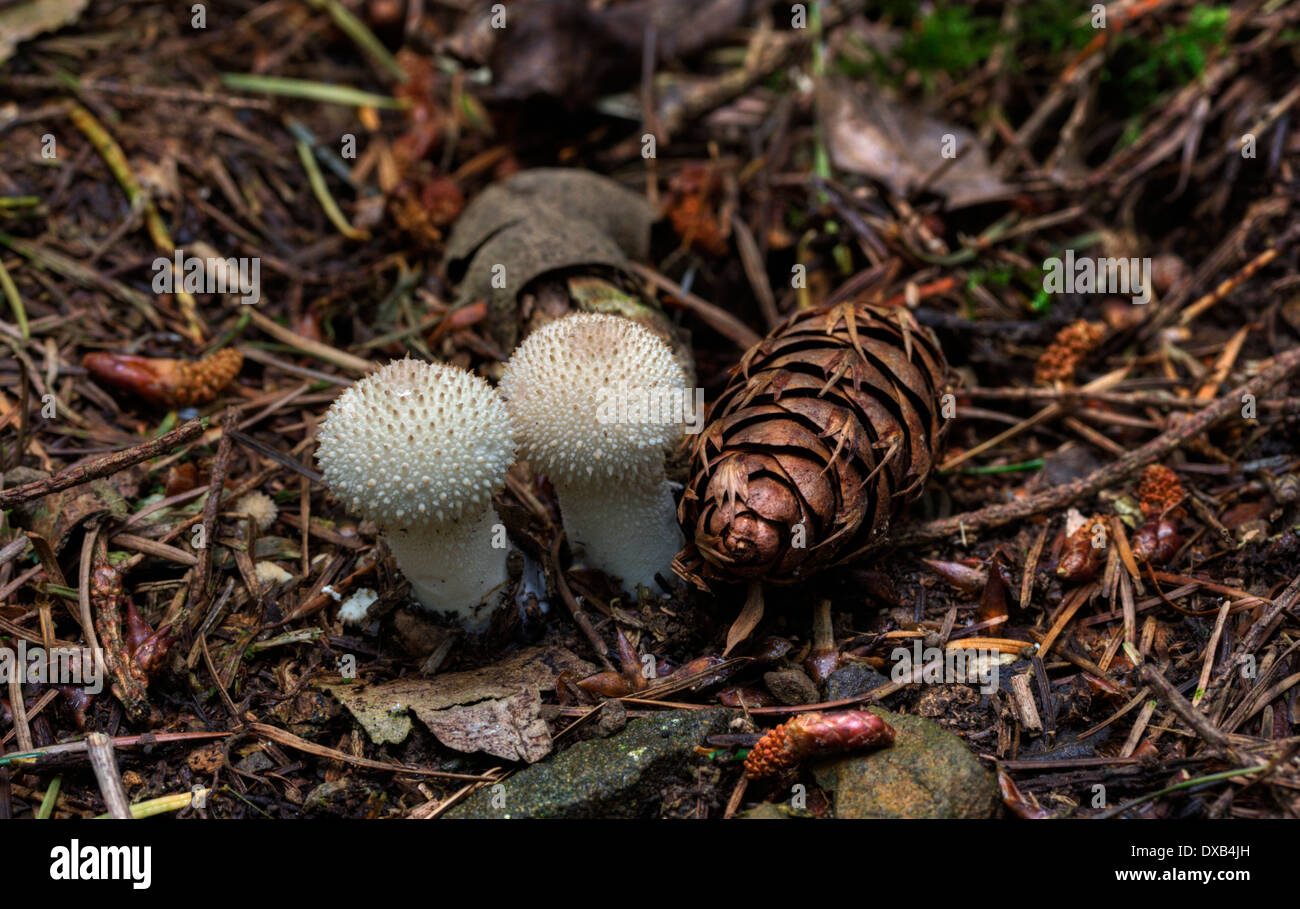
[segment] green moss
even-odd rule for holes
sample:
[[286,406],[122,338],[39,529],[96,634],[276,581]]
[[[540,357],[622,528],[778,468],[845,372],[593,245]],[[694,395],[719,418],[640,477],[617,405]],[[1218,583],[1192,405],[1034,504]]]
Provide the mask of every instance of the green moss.
[[[1070,0],[1038,0],[1016,9],[1017,27],[1009,33],[1002,30],[1002,5],[990,3],[959,4],[946,1],[923,3],[918,0],[887,0],[870,6],[868,14],[901,30],[902,38],[896,49],[887,55],[853,42],[834,63],[841,72],[861,79],[870,74],[887,83],[898,85],[909,72],[917,73],[928,91],[939,73],[957,80],[972,73],[1000,48],[1007,67],[1018,72],[1024,60],[1042,60],[1045,53],[1051,58],[1047,66],[1058,72],[1098,33],[1091,25],[1090,7]],[[1215,51],[1224,45],[1230,6],[1203,3],[1192,8],[1183,23],[1165,25],[1158,38],[1151,39],[1151,24],[1142,21],[1121,30],[1108,23],[1112,33],[1101,78],[1124,111],[1139,111],[1199,76]]]
[[1140,110],[1155,102],[1166,92],[1186,84],[1201,75],[1211,53],[1224,45],[1226,25],[1230,14],[1228,6],[1201,6],[1192,7],[1186,24],[1181,27],[1166,25],[1159,39],[1153,41],[1126,31],[1119,35],[1110,60],[1102,75],[1103,82],[1113,82],[1131,109]]

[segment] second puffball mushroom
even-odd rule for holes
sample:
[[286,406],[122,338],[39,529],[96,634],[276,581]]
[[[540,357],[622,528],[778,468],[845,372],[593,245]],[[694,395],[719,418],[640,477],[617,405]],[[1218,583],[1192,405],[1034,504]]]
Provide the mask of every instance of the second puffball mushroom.
[[454,613],[469,630],[482,630],[506,580],[506,555],[503,533],[493,533],[499,521],[491,502],[515,457],[511,421],[499,394],[485,380],[451,366],[407,359],[391,363],[349,387],[332,405],[320,429],[317,456],[330,489],[353,511],[373,520],[385,533],[391,551],[421,604],[430,611]]
[[656,573],[669,577],[671,563],[683,540],[663,464],[668,447],[681,440],[688,400],[683,373],[670,348],[644,327],[621,317],[598,314],[579,314],[560,319],[532,333],[511,356],[500,382],[524,456],[554,483],[568,541],[585,549],[587,564],[619,577],[630,591],[640,584],[654,591]]

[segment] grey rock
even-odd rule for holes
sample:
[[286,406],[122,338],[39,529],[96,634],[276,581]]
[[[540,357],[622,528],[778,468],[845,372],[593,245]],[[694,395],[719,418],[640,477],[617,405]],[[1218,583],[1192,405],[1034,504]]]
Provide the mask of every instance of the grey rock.
[[827,690],[826,699],[832,701],[855,696],[877,688],[889,682],[888,678],[864,663],[850,663],[834,671],[827,680]]
[[797,669],[789,669],[766,672],[763,677],[767,690],[784,705],[797,705],[817,703],[819,696],[817,687],[804,671]]
[[519,771],[498,786],[483,787],[446,815],[455,818],[631,818],[656,817],[663,786],[690,775],[699,761],[694,749],[709,735],[724,733],[735,712],[719,708],[700,710],[676,710],[630,721],[624,730],[608,738],[581,742],[546,760]]

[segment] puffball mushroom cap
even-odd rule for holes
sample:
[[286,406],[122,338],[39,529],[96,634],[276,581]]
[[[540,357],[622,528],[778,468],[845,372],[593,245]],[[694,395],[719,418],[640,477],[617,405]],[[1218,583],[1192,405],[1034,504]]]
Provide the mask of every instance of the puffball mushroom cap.
[[666,449],[681,438],[685,416],[679,407],[668,419],[622,419],[617,412],[620,400],[647,398],[646,392],[685,392],[685,377],[669,346],[649,331],[631,320],[613,315],[582,313],[561,318],[530,334],[512,355],[500,382],[524,455],[560,482],[575,483],[617,478],[640,468],[662,468]]
[[278,507],[271,497],[260,491],[254,490],[239,498],[234,505],[234,510],[238,513],[251,517],[259,533],[264,533],[273,525],[278,515]]
[[321,426],[317,456],[330,489],[355,512],[376,522],[382,528],[427,527],[478,517],[488,509],[515,456],[510,417],[499,394],[484,380],[456,367],[407,359],[393,362],[355,383],[335,400]]

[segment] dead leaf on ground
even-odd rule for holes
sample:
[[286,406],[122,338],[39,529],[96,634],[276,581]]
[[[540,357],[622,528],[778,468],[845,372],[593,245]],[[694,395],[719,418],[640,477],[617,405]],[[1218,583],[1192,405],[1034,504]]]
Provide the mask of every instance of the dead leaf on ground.
[[[15,511],[19,524],[49,540],[56,554],[61,552],[72,532],[83,522],[90,518],[107,515],[119,520],[125,519],[131,511],[128,501],[136,497],[143,474],[138,468],[132,468],[22,504]],[[18,478],[19,470],[6,473],[6,481],[10,483]]]
[[582,678],[596,669],[564,648],[531,647],[500,663],[468,671],[449,673],[430,678],[403,678],[378,685],[338,682],[321,685],[346,707],[376,744],[402,742],[410,732],[412,712],[444,746],[463,752],[482,751],[504,760],[536,762],[552,750],[550,732],[542,718],[540,692],[554,690],[556,677],[566,671]]
[[462,29],[446,42],[445,49],[455,55],[490,66],[494,78],[490,94],[497,99],[526,99],[543,94],[577,107],[599,94],[631,83],[639,72],[646,30],[654,29],[656,58],[659,63],[693,54],[721,40],[744,22],[753,0],[634,0],[613,5],[592,4],[585,0],[539,0],[510,6],[504,28],[492,26],[496,11],[486,6],[482,14],[468,19]]
[[904,197],[924,184],[945,162],[942,152],[947,135],[958,157],[942,172],[933,177],[927,189],[946,198],[950,209],[960,208],[1006,197],[1010,191],[990,165],[986,151],[972,132],[900,102],[879,88],[845,80],[826,80],[818,91],[819,115],[825,126],[828,150],[835,167],[870,177],[887,185],[894,194]]
[[0,63],[6,61],[20,43],[43,33],[61,28],[78,19],[88,4],[88,0],[35,0],[0,11]]

